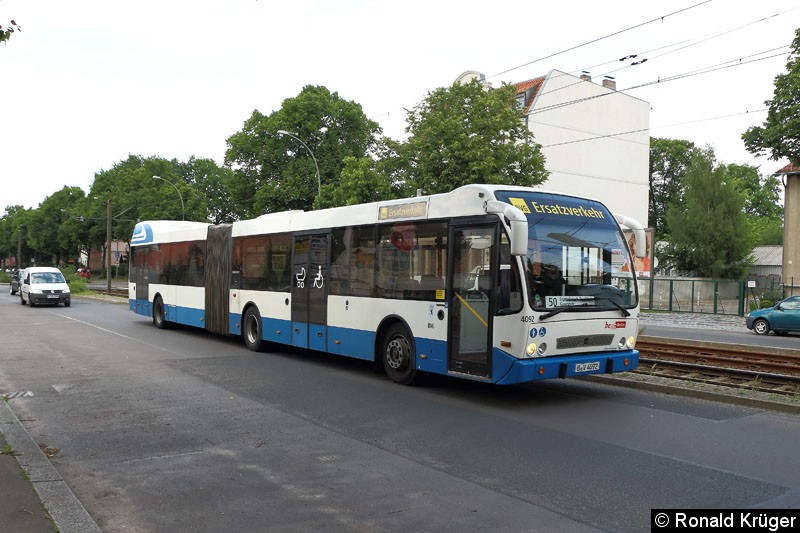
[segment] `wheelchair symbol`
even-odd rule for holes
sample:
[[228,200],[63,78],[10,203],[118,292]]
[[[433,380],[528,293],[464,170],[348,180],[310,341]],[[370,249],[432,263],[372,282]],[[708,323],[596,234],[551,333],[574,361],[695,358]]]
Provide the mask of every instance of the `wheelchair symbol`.
[[298,288],[304,288],[304,283],[306,276],[306,271],[304,267],[302,267],[300,273],[296,274],[296,283]]
[[315,278],[313,283],[313,287],[318,288],[322,288],[324,284],[324,279],[322,273],[322,267],[320,264],[318,272]]

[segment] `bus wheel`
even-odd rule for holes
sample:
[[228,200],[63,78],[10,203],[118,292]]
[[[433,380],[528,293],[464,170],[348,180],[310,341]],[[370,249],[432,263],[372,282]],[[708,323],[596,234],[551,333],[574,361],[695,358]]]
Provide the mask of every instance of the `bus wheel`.
[[413,383],[417,375],[412,337],[406,328],[400,324],[394,324],[388,330],[383,338],[382,349],[382,356],[384,369],[388,377],[394,382],[405,385],[409,385]]
[[242,324],[242,337],[247,348],[252,351],[260,351],[262,344],[262,323],[260,314],[256,307],[251,307],[245,313]]
[[159,329],[165,329],[168,327],[168,323],[165,317],[165,311],[163,301],[161,297],[157,297],[154,303],[153,308],[153,324]]

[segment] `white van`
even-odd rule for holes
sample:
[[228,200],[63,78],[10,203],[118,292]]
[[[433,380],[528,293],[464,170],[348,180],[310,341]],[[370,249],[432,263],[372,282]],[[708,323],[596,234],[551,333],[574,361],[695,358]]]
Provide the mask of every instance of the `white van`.
[[71,303],[71,295],[68,283],[59,269],[52,267],[28,267],[24,272],[20,287],[20,303],[23,305],[27,304],[32,307],[39,304],[57,304],[62,303],[68,308]]

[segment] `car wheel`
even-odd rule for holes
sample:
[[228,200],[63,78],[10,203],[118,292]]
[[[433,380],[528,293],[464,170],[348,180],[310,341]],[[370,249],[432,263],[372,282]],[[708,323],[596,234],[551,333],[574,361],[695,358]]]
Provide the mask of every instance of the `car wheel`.
[[35,304],[33,298],[32,298],[29,293],[29,297],[27,301],[29,307],[35,307]]
[[153,324],[159,329],[168,329],[168,322],[165,317],[165,311],[163,301],[161,297],[157,297],[154,302],[153,309]]
[[256,307],[250,307],[245,313],[242,324],[242,337],[247,348],[252,351],[260,351],[262,346],[262,323],[260,313]]
[[400,324],[394,324],[388,330],[383,338],[381,355],[385,372],[390,379],[398,384],[411,385],[417,377],[416,362],[413,339],[406,327]]
[[20,293],[20,303],[21,305],[25,305],[26,303],[21,292]]
[[759,335],[765,335],[769,333],[770,329],[769,323],[763,319],[759,319],[754,322],[753,327],[754,332]]
[[71,301],[70,300],[66,300],[64,303],[65,308],[66,307],[70,307],[71,303]]

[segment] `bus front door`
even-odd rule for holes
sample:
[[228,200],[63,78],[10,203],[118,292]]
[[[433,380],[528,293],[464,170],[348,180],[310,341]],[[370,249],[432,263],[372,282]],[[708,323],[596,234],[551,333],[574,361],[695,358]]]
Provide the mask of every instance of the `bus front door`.
[[450,310],[448,340],[448,371],[487,378],[491,377],[492,315],[494,292],[492,288],[498,283],[494,271],[495,258],[496,224],[487,225],[451,226],[450,242],[453,244],[448,279],[450,284],[448,306]]
[[327,281],[329,246],[329,234],[324,234],[294,235],[293,251],[291,321],[292,319],[292,345],[303,348],[326,351],[327,347],[327,330],[326,326],[327,312]]

